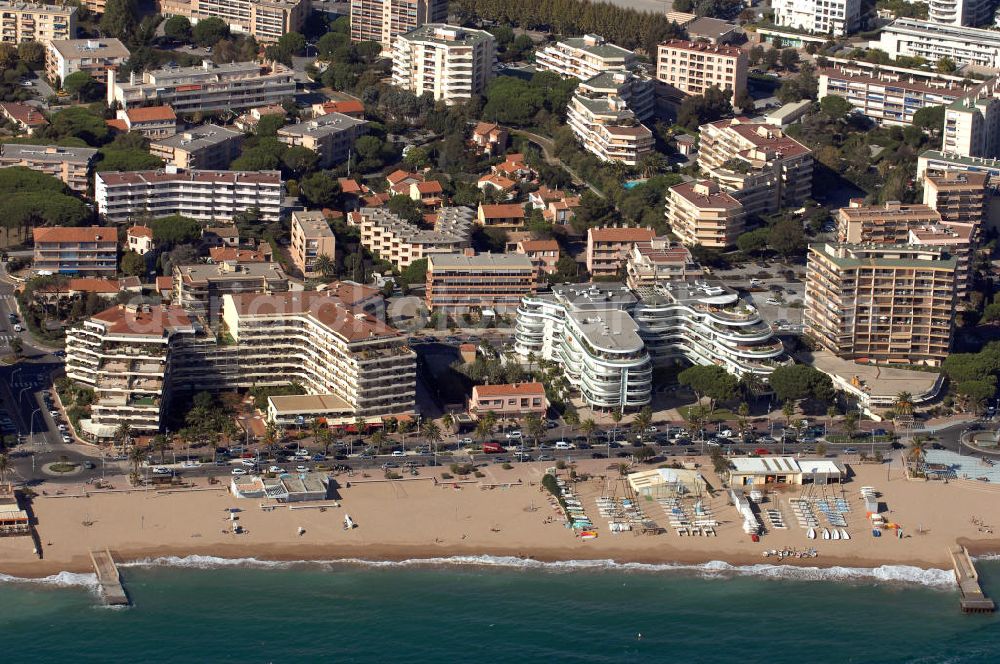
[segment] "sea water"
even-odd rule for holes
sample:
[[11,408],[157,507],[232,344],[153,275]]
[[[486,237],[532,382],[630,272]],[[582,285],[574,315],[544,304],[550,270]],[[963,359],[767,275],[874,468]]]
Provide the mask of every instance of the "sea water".
[[[889,566],[873,570],[842,568],[826,570],[757,565],[738,569],[720,562],[697,566],[618,565],[604,561],[554,564],[486,557],[381,563],[361,561],[282,563],[195,557],[159,559],[122,567],[133,607],[114,610],[100,606],[93,574],[64,574],[32,582],[0,576],[0,632],[4,662],[537,662],[934,662],[971,663],[1000,661],[1000,616],[961,615],[951,572]],[[980,565],[987,592],[1000,596],[1000,562],[988,561]]]

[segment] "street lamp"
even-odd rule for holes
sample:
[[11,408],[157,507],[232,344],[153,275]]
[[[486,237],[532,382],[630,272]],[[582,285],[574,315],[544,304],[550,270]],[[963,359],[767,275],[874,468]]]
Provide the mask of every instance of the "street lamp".
[[[33,434],[33,421],[34,415],[41,411],[41,406],[33,411],[29,419],[29,442],[32,442]],[[32,471],[34,474],[35,468],[35,455],[33,452],[32,457]]]

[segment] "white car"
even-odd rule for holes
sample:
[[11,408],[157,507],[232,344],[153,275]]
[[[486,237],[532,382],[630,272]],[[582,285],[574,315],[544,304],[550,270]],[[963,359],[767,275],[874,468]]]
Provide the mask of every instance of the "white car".
[[467,446],[472,445],[474,441],[473,440],[472,438],[467,437],[459,440],[459,445],[463,446]]
[[239,476],[246,475],[248,474],[246,470],[242,468],[237,467],[232,469],[231,474],[235,476]]
[[62,437],[63,442],[67,444],[71,444],[73,442],[71,437],[67,435],[64,434]]
[[255,460],[251,459],[242,459],[240,462],[243,466],[252,468],[252,467],[256,466],[256,464]]
[[769,305],[775,306],[779,306],[783,303],[781,301],[775,298],[768,298],[765,302]]
[[163,467],[154,467],[151,472],[155,475],[171,475],[171,470],[167,468]]
[[302,473],[308,472],[309,468],[306,466],[300,465],[296,467],[296,471]]
[[522,436],[522,432],[519,430],[514,430],[506,433],[506,438],[508,439],[519,440]]
[[734,434],[732,430],[727,428],[722,430],[718,432],[720,436],[727,438],[731,438]]
[[567,441],[556,441],[554,444],[554,449],[565,450],[574,449],[575,445]]
[[402,450],[395,450],[391,453],[393,457],[401,457],[405,456],[405,452]]
[[284,471],[283,467],[277,466],[273,466],[269,467],[268,472],[275,473],[283,473]]

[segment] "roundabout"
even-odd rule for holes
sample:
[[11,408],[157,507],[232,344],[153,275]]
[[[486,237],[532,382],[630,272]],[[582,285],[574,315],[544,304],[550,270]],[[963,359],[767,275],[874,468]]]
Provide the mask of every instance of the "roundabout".
[[53,477],[65,477],[80,474],[83,469],[83,465],[67,461],[59,461],[57,462],[49,463],[42,466],[42,472]]

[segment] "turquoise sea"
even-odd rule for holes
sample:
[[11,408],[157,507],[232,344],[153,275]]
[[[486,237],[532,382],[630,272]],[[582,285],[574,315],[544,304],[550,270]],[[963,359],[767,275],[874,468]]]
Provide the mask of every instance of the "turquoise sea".
[[[0,628],[3,662],[457,662],[922,662],[983,663],[1000,661],[1000,616],[962,616],[948,574],[909,569],[799,571],[763,566],[735,569],[719,563],[693,568],[567,564],[547,566],[489,559],[413,564],[312,563],[304,564],[234,563],[198,558],[125,567],[123,571],[134,606],[120,611],[99,606],[88,575],[64,575],[33,583],[0,576]],[[988,592],[1000,597],[1000,561],[980,565]]]

